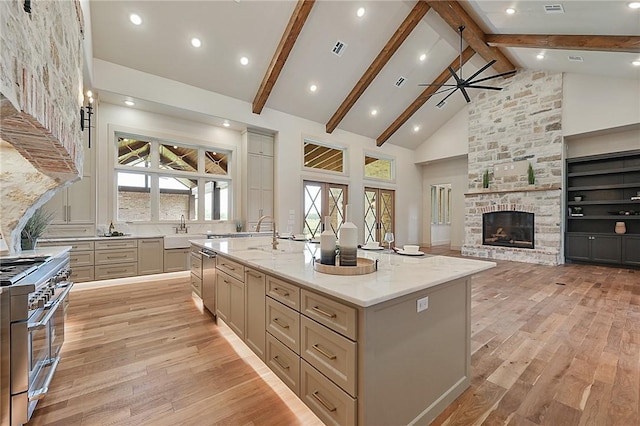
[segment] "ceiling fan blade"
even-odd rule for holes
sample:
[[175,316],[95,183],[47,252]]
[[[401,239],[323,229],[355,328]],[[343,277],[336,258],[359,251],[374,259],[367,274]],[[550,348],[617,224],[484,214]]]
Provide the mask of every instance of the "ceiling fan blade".
[[466,91],[465,87],[461,87],[460,89],[467,103],[470,103],[471,101],[471,100],[467,92]]
[[439,103],[440,104],[444,102],[452,95],[456,92],[456,90],[452,90],[454,91],[451,91],[451,93],[449,93],[446,97],[442,99]]
[[435,86],[442,87],[447,86],[456,87],[459,85],[455,84],[418,84],[418,86]]
[[471,85],[467,85],[466,88],[482,89],[495,90],[502,90],[504,89],[499,87],[483,86]]
[[432,96],[439,94],[444,93],[451,91],[454,91],[458,88],[456,87],[450,87],[452,88],[448,88],[440,90],[436,92],[420,98],[421,99],[428,99]]
[[509,75],[516,73],[516,70],[512,70],[507,72],[491,76],[480,79],[473,81],[467,81],[468,84],[473,84],[492,79]]
[[448,67],[449,72],[450,72],[455,79],[458,84],[465,82],[457,75],[455,71],[452,67]]
[[480,69],[475,73],[473,75],[466,79],[467,82],[471,81],[474,78],[480,74],[485,70],[496,62],[496,60],[494,59],[486,64]]

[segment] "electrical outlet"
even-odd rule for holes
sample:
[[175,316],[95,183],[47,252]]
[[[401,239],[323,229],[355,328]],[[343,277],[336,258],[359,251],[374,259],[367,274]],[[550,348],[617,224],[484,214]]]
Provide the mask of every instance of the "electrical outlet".
[[427,309],[428,309],[428,307],[429,297],[427,296],[417,300],[417,312],[421,312]]

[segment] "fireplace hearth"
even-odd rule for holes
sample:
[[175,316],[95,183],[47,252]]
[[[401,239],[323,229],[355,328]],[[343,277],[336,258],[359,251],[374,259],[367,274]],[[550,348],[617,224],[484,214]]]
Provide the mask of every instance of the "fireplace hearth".
[[498,211],[496,212],[484,213],[482,217],[483,227],[483,245],[533,249],[534,247],[534,213],[514,211]]

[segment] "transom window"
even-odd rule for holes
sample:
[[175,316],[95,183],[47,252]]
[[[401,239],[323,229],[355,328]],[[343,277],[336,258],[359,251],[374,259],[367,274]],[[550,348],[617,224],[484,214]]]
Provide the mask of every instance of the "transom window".
[[229,177],[229,164],[230,152],[197,146],[165,141],[159,141],[143,137],[127,135],[116,135],[117,163],[115,170],[117,189],[117,221],[177,221],[183,217],[188,220],[228,220],[230,212],[230,195],[231,181]]
[[395,162],[393,159],[367,153],[364,160],[364,178],[377,179],[391,181],[395,181]]
[[304,139],[304,167],[309,168],[345,174],[345,150],[344,148],[327,145]]

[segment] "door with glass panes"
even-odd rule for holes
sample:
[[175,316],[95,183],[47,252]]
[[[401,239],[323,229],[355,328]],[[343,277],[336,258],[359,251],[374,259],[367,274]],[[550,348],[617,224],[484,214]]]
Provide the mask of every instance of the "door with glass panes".
[[308,181],[304,181],[303,186],[303,191],[304,215],[302,232],[308,239],[318,238],[323,230],[324,218],[329,215],[333,232],[337,235],[341,225],[344,221],[345,213],[345,209],[347,202],[347,185],[322,182]]
[[377,188],[366,187],[364,192],[365,202],[365,215],[364,219],[365,229],[365,238],[364,243],[372,241],[382,242],[385,233],[390,232],[394,232],[395,201],[395,191]]

